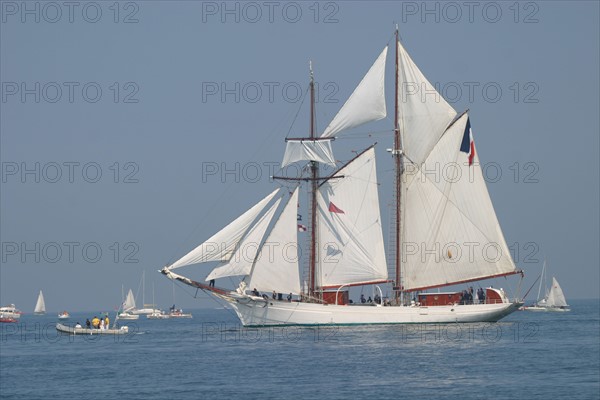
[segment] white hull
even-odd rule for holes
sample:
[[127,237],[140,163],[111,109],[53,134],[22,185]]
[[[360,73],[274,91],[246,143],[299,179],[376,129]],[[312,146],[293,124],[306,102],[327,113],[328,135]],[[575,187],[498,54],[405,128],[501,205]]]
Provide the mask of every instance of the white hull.
[[137,309],[130,311],[131,314],[138,315],[148,315],[153,313],[154,311],[154,309],[150,308],[145,308],[141,309]]
[[167,314],[159,313],[153,313],[155,314],[150,314],[146,315],[146,318],[149,319],[168,319],[171,317]]
[[189,313],[170,313],[169,316],[169,318],[193,318],[193,315]]
[[326,305],[311,303],[276,301],[253,297],[236,298],[232,297],[227,300],[237,314],[244,326],[304,325],[354,325],[377,324],[408,324],[431,323],[454,323],[495,322],[517,310],[522,304],[516,303],[480,304],[437,306],[428,307],[416,306],[398,306]]
[[127,320],[135,320],[139,319],[139,315],[136,314],[122,313],[118,315],[119,320],[120,319]]
[[553,307],[545,306],[547,307],[541,306],[531,306],[529,307],[523,307],[523,310],[527,311],[542,312],[567,312],[571,310],[569,308]]

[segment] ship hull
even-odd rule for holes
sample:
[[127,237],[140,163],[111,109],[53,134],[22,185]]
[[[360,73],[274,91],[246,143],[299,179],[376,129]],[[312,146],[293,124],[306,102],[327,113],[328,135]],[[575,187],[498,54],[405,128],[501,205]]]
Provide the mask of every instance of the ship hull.
[[433,307],[413,306],[339,305],[329,305],[310,303],[277,301],[254,298],[246,298],[242,299],[230,298],[229,303],[236,313],[244,326],[255,327],[261,326],[318,325],[358,325],[383,324],[457,323],[495,322],[505,317],[519,308],[523,303],[472,304],[464,305],[432,306]]

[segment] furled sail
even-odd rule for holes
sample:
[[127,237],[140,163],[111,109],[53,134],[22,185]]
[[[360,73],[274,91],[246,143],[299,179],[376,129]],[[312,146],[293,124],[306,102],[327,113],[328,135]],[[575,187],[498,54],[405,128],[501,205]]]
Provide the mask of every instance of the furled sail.
[[130,289],[126,297],[125,301],[123,305],[123,311],[125,312],[130,311],[136,309],[136,305],[134,296],[132,290]]
[[282,168],[297,161],[315,161],[333,166],[336,165],[331,146],[331,140],[314,140],[287,140],[286,149],[282,163]]
[[386,117],[385,91],[384,88],[386,59],[388,47],[386,46],[357,87],[325,130],[321,136],[324,138],[335,136],[345,130],[350,129],[371,121],[376,121]]
[[566,299],[562,290],[557,280],[553,276],[552,281],[552,285],[549,291],[546,301],[546,306],[551,307],[564,307],[568,306]]
[[298,262],[297,223],[298,197],[299,188],[296,188],[264,243],[256,260],[251,272],[248,287],[267,292],[275,290],[280,293],[286,293],[300,294],[301,292]]
[[226,264],[215,268],[207,277],[205,281],[231,276],[240,276],[249,274],[266,232],[269,225],[282,199],[278,198],[269,209],[250,229],[240,242],[233,255]]
[[403,147],[405,155],[414,163],[419,164],[425,160],[442,135],[449,124],[456,116],[456,112],[444,99],[422,73],[413,61],[402,45],[398,41],[399,66],[398,71],[398,109],[400,125],[400,131],[403,136]]
[[168,267],[168,269],[174,269],[188,265],[213,261],[218,261],[225,262],[230,259],[237,246],[252,224],[278,192],[278,188],[254,206],[221,230]]
[[379,207],[375,154],[372,146],[334,174],[343,177],[330,179],[321,185],[318,192],[318,222],[320,286],[327,287],[384,281],[388,278]]
[[414,164],[405,159],[403,202],[402,259],[404,290],[414,290],[447,285],[455,283],[514,273],[516,269],[499,224],[490,198],[474,146],[465,146],[463,142],[471,140],[470,124],[466,112],[441,137],[422,164]]
[[46,309],[44,297],[42,291],[40,290],[35,307],[34,312],[36,314],[44,314],[46,313]]

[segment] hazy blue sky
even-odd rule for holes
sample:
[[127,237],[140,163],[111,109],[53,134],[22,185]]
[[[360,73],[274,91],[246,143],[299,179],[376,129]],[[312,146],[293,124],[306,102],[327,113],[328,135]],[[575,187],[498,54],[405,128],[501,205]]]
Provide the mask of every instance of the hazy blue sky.
[[[299,107],[296,90],[307,86],[308,60],[312,58],[320,90],[317,113],[319,130],[323,130],[392,35],[395,22],[399,23],[403,43],[431,82],[438,82],[457,110],[469,108],[480,161],[490,164],[488,186],[505,235],[519,267],[526,270],[525,290],[535,281],[545,255],[551,274],[557,276],[568,298],[599,298],[599,2],[472,2],[427,2],[427,10],[422,2],[287,2],[227,3],[227,11],[221,2],[167,1],[100,2],[54,3],[1,1],[0,76],[2,82],[1,123],[1,261],[0,304],[12,302],[27,313],[33,310],[38,289],[44,289],[48,310],[109,310],[120,303],[121,286],[137,288],[143,270],[147,270],[147,302],[151,296],[151,281],[156,283],[156,302],[165,308],[172,303],[171,283],[155,271],[206,238],[272,190],[267,162],[281,162],[285,137]],[[383,216],[386,220],[393,164],[385,149],[393,143],[390,133],[335,141],[335,154],[341,161],[376,140]],[[210,306],[210,300],[197,301],[178,288],[175,301],[184,308]],[[391,117],[356,132],[385,131],[392,127]],[[305,112],[300,114],[292,132],[301,136],[307,127]],[[201,280],[209,269],[193,267],[184,272]],[[388,107],[392,105],[393,81],[387,80]],[[234,171],[238,162],[238,172],[220,176],[223,167]],[[217,175],[202,174],[215,165]]]

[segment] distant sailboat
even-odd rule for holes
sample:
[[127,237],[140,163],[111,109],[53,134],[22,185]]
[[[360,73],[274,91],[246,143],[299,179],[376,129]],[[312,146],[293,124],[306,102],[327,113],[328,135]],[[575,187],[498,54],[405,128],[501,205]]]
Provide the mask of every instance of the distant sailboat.
[[556,311],[561,312],[570,311],[569,307],[561,287],[555,277],[552,277],[552,284],[549,290],[546,288],[544,298],[540,298],[541,290],[542,285],[546,283],[546,261],[544,261],[541,277],[540,285],[538,291],[538,301],[531,306],[522,308],[525,310],[530,311]]
[[546,307],[551,311],[570,311],[569,306],[567,302],[561,287],[554,276],[552,279],[552,285],[548,293],[546,300]]
[[132,290],[130,289],[124,302],[122,308],[122,312],[118,314],[118,318],[121,319],[131,320],[138,319],[140,315],[133,314],[132,311],[136,309],[136,305],[134,296]]
[[135,308],[129,312],[133,313],[131,314],[146,315],[153,314],[155,310],[155,305],[153,304],[146,304],[145,301],[145,271],[143,271],[142,276],[142,307],[144,308]]
[[34,311],[34,315],[45,315],[46,313],[46,309],[44,297],[42,291],[43,290],[40,290]]

